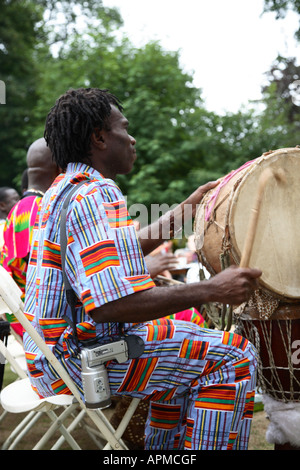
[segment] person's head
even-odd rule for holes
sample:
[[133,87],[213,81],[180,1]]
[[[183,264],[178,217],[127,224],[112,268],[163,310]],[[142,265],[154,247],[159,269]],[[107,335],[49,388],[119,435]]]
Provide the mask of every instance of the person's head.
[[5,219],[8,215],[13,206],[19,201],[20,197],[18,193],[14,188],[8,187],[0,187],[0,217]]
[[60,169],[57,164],[53,161],[52,154],[44,138],[40,138],[33,142],[30,146],[27,153],[27,167],[28,189],[32,189],[39,190],[45,192],[50,186],[54,180],[60,172]]
[[[135,156],[134,146],[136,141],[127,133],[128,122],[122,113],[123,109],[118,99],[108,91],[95,88],[80,88],[76,90],[69,90],[57,100],[47,117],[44,136],[52,152],[54,160],[64,170],[69,162],[83,162],[91,165],[107,177],[113,177],[117,174],[130,172]],[[128,159],[132,163],[125,165],[120,165],[127,157],[124,153],[128,149]]]
[[21,178],[21,190],[23,194],[28,188],[28,169],[26,168],[23,172]]

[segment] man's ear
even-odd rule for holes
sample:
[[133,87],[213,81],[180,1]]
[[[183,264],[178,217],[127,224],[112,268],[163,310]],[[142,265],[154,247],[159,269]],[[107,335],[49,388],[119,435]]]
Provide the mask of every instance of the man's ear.
[[102,131],[97,128],[95,128],[91,136],[91,143],[101,149],[105,149],[106,148],[106,144],[104,140],[103,133]]

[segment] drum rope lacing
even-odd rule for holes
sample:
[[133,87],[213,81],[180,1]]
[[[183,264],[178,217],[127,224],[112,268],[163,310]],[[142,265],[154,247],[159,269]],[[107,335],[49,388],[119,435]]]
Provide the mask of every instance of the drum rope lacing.
[[[216,220],[216,213],[218,208],[222,206],[222,205],[229,197],[228,208],[237,186],[239,185],[243,178],[244,172],[240,177],[235,183],[230,193],[225,194],[223,198],[216,204],[216,198],[214,197],[209,200],[206,204],[205,209],[206,212],[205,219],[207,222],[207,226],[203,234],[203,238],[210,226],[210,225],[214,224],[224,232],[228,226],[228,215],[229,211],[227,209],[227,214],[225,226],[223,228]],[[213,203],[210,208],[208,214],[207,211],[208,204],[212,199]],[[217,192],[219,195],[220,190],[223,185],[221,182]],[[233,175],[225,181],[227,182],[231,179]],[[194,235],[197,236],[197,233]]]
[[[295,369],[292,360],[292,319],[280,320],[275,319],[271,321],[258,320],[261,327],[262,337],[266,347],[268,355],[269,366],[264,365],[261,358],[261,339],[257,327],[254,325],[252,320],[242,319],[240,314],[237,319],[237,326],[236,333],[246,336],[249,341],[255,346],[258,354],[258,365],[257,369],[258,373],[257,381],[259,389],[264,393],[271,396],[276,399],[287,403],[295,401],[299,402],[299,391],[296,398],[295,393],[295,386],[299,390],[300,386],[300,382],[295,375]],[[275,321],[278,326],[283,346],[287,361],[287,366],[283,367],[276,364],[272,350],[272,343],[274,339],[273,332],[273,325]],[[289,389],[285,391],[278,372],[282,370],[288,372],[289,376]],[[270,372],[270,379],[267,379],[265,372]],[[286,335],[284,333],[285,329]]]
[[255,160],[252,160],[247,162],[242,166],[239,169],[231,171],[230,173],[223,178],[216,190],[208,201],[206,207],[205,219],[207,222],[210,218],[215,205],[215,203],[222,188],[224,186],[238,173],[249,167]]

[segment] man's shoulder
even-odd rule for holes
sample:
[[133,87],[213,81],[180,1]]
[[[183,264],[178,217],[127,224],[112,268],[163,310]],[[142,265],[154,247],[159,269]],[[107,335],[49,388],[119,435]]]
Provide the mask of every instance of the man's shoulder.
[[105,200],[110,198],[116,199],[123,198],[122,192],[118,186],[113,180],[107,179],[103,177],[95,177],[93,174],[81,173],[73,175],[66,182],[68,186],[73,187],[81,182],[75,197],[76,199],[79,195],[84,196],[91,196],[98,197]]
[[22,198],[14,205],[9,214],[7,218],[8,220],[13,219],[18,215],[25,213],[29,214],[32,210],[33,206],[38,205],[39,201],[42,199],[42,195],[34,195],[32,194]]

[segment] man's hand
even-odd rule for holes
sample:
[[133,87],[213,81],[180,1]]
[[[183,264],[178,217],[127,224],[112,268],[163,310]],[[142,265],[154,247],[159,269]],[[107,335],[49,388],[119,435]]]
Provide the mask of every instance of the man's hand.
[[238,305],[248,300],[253,292],[258,288],[258,279],[262,273],[260,269],[240,268],[236,266],[232,266],[218,274],[207,281],[207,284],[210,290],[211,301],[220,302],[231,305]]
[[219,184],[220,180],[215,180],[217,181],[212,181],[205,184],[197,188],[182,204],[189,204],[193,207],[193,211],[192,215],[194,218],[196,210],[197,206],[201,201],[206,192],[207,192],[212,189],[213,189]]
[[153,278],[158,275],[166,271],[174,269],[178,266],[178,258],[172,253],[159,253],[154,256],[149,255],[145,258],[147,267],[151,277]]
[[183,226],[184,223],[187,223],[187,221],[195,217],[197,210],[198,206],[206,192],[215,188],[219,184],[219,180],[215,181],[209,182],[199,187],[185,200],[174,209],[172,215],[174,227],[176,229]]
[[181,229],[183,227],[184,223],[190,221],[195,215],[197,210],[197,206],[200,202],[206,192],[214,188],[219,184],[219,180],[215,181],[209,182],[197,188],[191,195],[172,210],[169,211],[149,226],[144,228],[139,231],[139,238],[144,255],[147,255],[156,248],[164,241],[174,237],[176,231]]
[[261,271],[257,269],[230,267],[219,274],[206,281],[169,287],[156,287],[130,295],[106,304],[89,313],[96,322],[118,321],[125,322],[141,322],[156,319],[190,307],[192,305],[197,305],[209,302],[217,302],[226,303],[232,305],[238,305],[249,299],[252,292],[258,287],[257,280],[261,273]]

